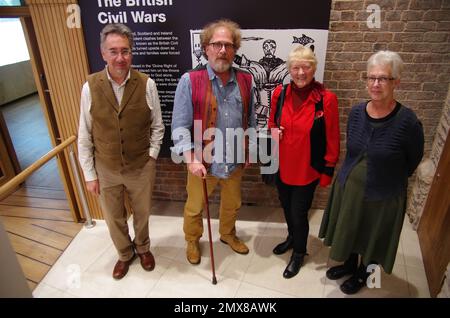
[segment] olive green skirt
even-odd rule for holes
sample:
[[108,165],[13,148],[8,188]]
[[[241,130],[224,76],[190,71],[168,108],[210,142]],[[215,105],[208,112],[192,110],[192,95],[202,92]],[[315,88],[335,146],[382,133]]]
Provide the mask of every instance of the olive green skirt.
[[375,262],[381,265],[386,273],[391,274],[393,267],[398,247],[405,211],[406,196],[402,195],[381,201],[364,201],[364,190],[366,182],[367,161],[365,157],[353,168],[343,188],[336,179],[332,187],[319,232],[319,237],[324,239],[324,245],[331,246],[330,257],[337,261],[345,261],[352,252],[360,254],[365,265]]

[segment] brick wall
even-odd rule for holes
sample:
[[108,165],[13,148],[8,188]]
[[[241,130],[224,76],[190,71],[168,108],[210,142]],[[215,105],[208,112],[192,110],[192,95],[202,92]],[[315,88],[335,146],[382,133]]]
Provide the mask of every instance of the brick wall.
[[[450,81],[450,0],[382,0],[364,1],[360,0],[340,1],[334,0],[332,4],[329,35],[325,69],[324,84],[337,94],[339,100],[341,129],[341,162],[345,151],[345,135],[347,116],[352,106],[368,98],[363,79],[366,69],[366,61],[371,54],[380,49],[387,49],[397,51],[405,62],[401,85],[396,95],[397,99],[414,110],[424,125],[426,157],[429,154],[438,122],[442,112]],[[158,199],[184,201],[186,197],[185,190],[186,171],[184,166],[171,164],[170,159],[161,159],[158,164],[157,180],[154,197]],[[279,205],[276,191],[260,182],[259,169],[254,167],[248,170],[243,178],[242,191],[244,204],[261,205]],[[365,11],[370,4],[378,4],[381,10],[381,28],[368,28],[367,19],[371,13]],[[328,190],[318,189],[312,207],[323,208],[326,203]],[[217,190],[211,201],[217,201],[218,195]]]

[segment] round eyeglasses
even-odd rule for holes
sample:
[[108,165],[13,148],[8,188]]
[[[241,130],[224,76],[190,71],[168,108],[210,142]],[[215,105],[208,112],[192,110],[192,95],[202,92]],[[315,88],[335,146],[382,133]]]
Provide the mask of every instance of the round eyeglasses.
[[214,51],[218,52],[224,47],[227,52],[229,52],[235,49],[235,48],[234,44],[228,43],[217,42],[213,42],[208,44],[211,45],[214,50]]

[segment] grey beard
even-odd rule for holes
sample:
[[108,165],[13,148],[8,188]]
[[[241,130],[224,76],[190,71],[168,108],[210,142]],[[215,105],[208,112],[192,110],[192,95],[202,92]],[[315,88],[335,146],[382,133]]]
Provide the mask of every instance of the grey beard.
[[231,66],[231,64],[223,61],[219,61],[212,65],[211,65],[214,71],[221,73],[225,72],[229,70]]

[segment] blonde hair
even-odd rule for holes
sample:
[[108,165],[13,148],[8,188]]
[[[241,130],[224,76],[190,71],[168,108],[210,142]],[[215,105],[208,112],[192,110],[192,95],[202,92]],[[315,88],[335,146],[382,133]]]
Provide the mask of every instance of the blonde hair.
[[305,61],[311,63],[311,64],[314,69],[315,70],[317,66],[317,59],[314,53],[309,47],[299,46],[295,48],[289,53],[286,63],[287,67],[289,70],[293,62]]
[[391,51],[386,50],[382,50],[375,53],[368,59],[367,64],[367,73],[373,66],[389,66],[391,69],[391,76],[396,79],[400,79],[403,66],[403,61],[398,53]]

